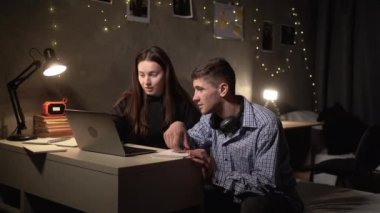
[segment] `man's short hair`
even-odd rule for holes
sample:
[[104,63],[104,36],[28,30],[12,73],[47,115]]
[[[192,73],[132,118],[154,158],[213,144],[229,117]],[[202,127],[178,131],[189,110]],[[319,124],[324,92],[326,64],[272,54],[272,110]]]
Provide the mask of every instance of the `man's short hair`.
[[194,70],[193,71],[191,75],[192,80],[203,78],[207,81],[212,84],[216,87],[221,83],[224,82],[228,84],[231,92],[233,94],[235,94],[235,84],[236,80],[235,73],[233,69],[229,63],[223,58],[215,58],[211,59],[205,64],[198,67]]

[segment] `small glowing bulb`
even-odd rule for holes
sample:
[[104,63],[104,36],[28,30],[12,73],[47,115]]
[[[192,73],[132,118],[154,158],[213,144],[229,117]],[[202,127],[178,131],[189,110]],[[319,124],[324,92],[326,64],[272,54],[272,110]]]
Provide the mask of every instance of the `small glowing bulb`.
[[103,27],[103,31],[106,32],[108,32],[108,27],[104,26],[106,27]]
[[253,19],[253,22],[256,23],[258,21],[255,19]]
[[203,10],[206,10],[208,8],[205,6],[203,6]]
[[257,12],[260,10],[257,8],[254,10]]
[[238,22],[238,19],[233,20],[236,22]]
[[259,59],[261,57],[258,55],[256,55],[256,59]]
[[236,14],[236,12],[237,11],[233,10],[233,14]]
[[213,21],[216,23],[218,23],[218,20],[216,19]]
[[104,22],[107,22],[107,19],[105,17]]
[[309,77],[312,78],[312,75],[310,73]]
[[263,67],[265,67],[265,64],[263,63],[260,65]]
[[263,69],[266,71],[269,69],[266,67]]
[[312,84],[313,88],[315,85],[314,81]]
[[52,46],[57,46],[58,43],[56,42],[58,41],[52,40],[51,43]]
[[49,9],[50,13],[54,13],[55,11],[55,9],[52,5]]
[[92,7],[90,6],[92,5],[87,5],[88,8]]

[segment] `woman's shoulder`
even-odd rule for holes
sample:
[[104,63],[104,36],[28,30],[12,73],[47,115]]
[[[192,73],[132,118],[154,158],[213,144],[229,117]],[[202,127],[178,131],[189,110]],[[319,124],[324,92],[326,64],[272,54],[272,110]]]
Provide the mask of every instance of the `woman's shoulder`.
[[185,97],[182,97],[181,101],[180,99],[177,105],[177,112],[179,116],[180,117],[176,119],[178,119],[185,122],[187,128],[189,128],[193,126],[196,122],[198,122],[201,115],[199,111],[193,102],[189,99]]
[[124,92],[115,103],[113,107],[114,110],[116,114],[123,114],[125,110],[127,107],[129,101],[130,101],[131,94],[128,90],[127,92]]

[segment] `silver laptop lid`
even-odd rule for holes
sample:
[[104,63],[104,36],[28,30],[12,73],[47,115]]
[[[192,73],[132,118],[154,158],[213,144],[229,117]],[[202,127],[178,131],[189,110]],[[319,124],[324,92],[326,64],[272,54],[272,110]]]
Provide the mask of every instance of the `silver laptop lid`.
[[79,148],[83,150],[114,155],[122,156],[126,156],[123,144],[120,140],[119,136],[114,123],[114,116],[110,114],[98,112],[94,112],[78,110],[66,109],[66,115],[70,124],[72,131],[77,142]]

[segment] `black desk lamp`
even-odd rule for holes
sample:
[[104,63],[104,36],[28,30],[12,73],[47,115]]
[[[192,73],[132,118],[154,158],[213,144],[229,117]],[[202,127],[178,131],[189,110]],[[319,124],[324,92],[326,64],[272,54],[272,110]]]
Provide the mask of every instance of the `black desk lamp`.
[[17,88],[36,71],[43,65],[44,69],[43,74],[46,76],[51,76],[58,75],[62,73],[66,70],[66,66],[58,63],[58,61],[56,57],[53,49],[49,48],[45,49],[43,53],[44,61],[42,62],[39,60],[34,59],[31,53],[34,50],[42,56],[42,55],[37,49],[33,48],[29,50],[29,54],[32,58],[33,62],[15,78],[7,83],[8,90],[11,100],[13,109],[16,119],[17,123],[17,127],[9,137],[7,137],[7,140],[14,141],[23,141],[35,138],[34,136],[23,135],[21,132],[22,130],[26,129],[25,119],[18,97],[17,92]]

